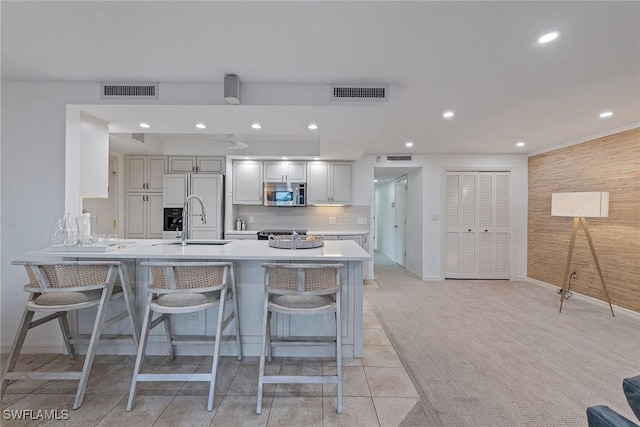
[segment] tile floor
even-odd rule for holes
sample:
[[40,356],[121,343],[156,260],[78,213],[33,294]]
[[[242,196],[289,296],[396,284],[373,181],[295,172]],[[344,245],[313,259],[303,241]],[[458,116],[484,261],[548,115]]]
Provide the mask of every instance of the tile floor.
[[[255,414],[258,370],[258,357],[245,357],[241,363],[234,357],[222,357],[216,389],[216,401],[212,412],[206,412],[208,382],[151,382],[139,383],[134,410],[127,413],[126,406],[135,356],[96,356],[83,404],[78,410],[71,410],[77,384],[73,381],[18,381],[11,384],[2,400],[2,426],[60,425],[60,421],[20,420],[6,419],[7,410],[32,410],[35,418],[38,410],[70,410],[66,426],[107,426],[123,424],[136,427],[155,426],[397,426],[416,403],[418,395],[378,320],[365,298],[364,307],[364,358],[343,359],[343,414],[335,413],[336,389],[332,384],[266,385],[262,415]],[[322,372],[329,375],[335,372],[335,361],[322,358],[274,358],[273,363],[267,366],[268,373],[306,374]],[[145,366],[149,371],[160,372],[206,372],[210,370],[211,358],[202,356],[179,356],[173,361],[163,356],[150,356]],[[35,370],[78,370],[82,360],[70,361],[66,355],[39,354],[21,356],[18,363]],[[8,355],[2,354],[2,364]]]

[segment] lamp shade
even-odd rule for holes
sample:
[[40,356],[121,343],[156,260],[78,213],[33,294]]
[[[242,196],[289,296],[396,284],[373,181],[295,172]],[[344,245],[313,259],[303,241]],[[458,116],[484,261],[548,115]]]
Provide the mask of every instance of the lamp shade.
[[608,217],[609,197],[609,192],[570,192],[566,193],[552,193],[551,214],[553,216],[584,217]]

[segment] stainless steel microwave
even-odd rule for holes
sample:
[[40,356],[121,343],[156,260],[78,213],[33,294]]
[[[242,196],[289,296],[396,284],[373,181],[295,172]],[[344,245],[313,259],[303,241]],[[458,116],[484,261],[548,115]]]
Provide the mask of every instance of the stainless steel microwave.
[[306,205],[306,185],[303,183],[268,183],[264,183],[263,206],[282,206],[297,207]]

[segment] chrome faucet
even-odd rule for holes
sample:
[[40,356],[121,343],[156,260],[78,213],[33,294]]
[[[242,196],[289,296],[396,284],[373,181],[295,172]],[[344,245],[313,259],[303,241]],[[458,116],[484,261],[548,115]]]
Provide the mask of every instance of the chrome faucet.
[[188,218],[187,211],[188,202],[192,199],[196,199],[200,204],[202,212],[200,216],[203,224],[206,223],[206,218],[205,209],[203,201],[200,196],[193,194],[186,198],[183,205],[182,216],[182,232],[181,245],[186,247],[188,236],[188,226],[189,222]]

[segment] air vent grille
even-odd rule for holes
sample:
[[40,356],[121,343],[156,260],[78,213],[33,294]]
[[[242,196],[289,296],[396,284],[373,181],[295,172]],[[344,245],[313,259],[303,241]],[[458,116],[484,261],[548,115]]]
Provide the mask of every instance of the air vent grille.
[[146,83],[142,84],[136,83],[101,83],[101,99],[126,98],[158,99],[158,83]]
[[386,161],[389,162],[411,162],[412,160],[412,156],[410,155],[387,155],[386,157]]
[[331,101],[350,101],[363,102],[376,101],[378,102],[383,101],[387,101],[387,86],[332,86]]
[[145,137],[144,133],[132,133],[131,136],[131,138],[143,143],[144,143],[145,139]]

